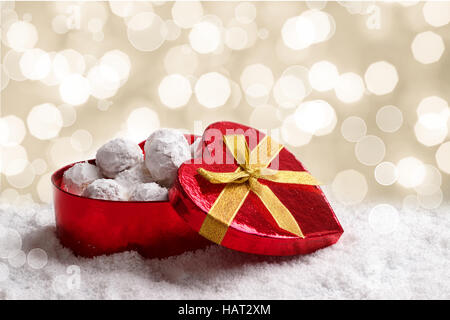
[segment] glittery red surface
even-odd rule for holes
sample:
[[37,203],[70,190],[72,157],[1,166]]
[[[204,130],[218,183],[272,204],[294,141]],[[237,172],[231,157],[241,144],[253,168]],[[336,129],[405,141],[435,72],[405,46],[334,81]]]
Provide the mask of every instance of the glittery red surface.
[[[235,250],[252,253],[270,255],[284,255],[305,254],[333,244],[339,239],[343,231],[331,207],[325,197],[320,187],[294,184],[284,184],[267,181],[260,179],[261,183],[268,185],[281,201],[290,211],[298,223],[306,238],[300,238],[280,228],[256,194],[250,193],[229,228],[223,240],[221,245]],[[169,193],[170,200],[178,213],[194,230],[198,231],[211,207],[224,187],[220,184],[212,184],[198,174],[197,169],[201,167],[211,171],[224,172],[230,172],[236,170],[237,164],[221,164],[213,163],[213,157],[217,155],[217,151],[223,152],[223,160],[228,155],[222,138],[223,134],[230,134],[227,130],[241,129],[245,133],[249,148],[253,149],[264,136],[264,134],[252,128],[231,122],[219,122],[211,125],[206,129],[203,138],[203,163],[197,164],[193,161],[183,164],[178,171],[178,180]],[[272,167],[278,161],[280,170],[306,171],[300,161],[284,147],[269,167]]]
[[[74,164],[71,164],[55,172],[52,177],[54,188],[54,203],[56,218],[57,235],[63,245],[72,249],[77,255],[89,257],[105,254],[110,254],[128,250],[136,250],[144,256],[149,258],[156,257],[161,258],[208,246],[209,242],[200,236],[179,217],[172,207],[169,201],[141,202],[110,201],[86,198],[69,193],[61,189],[62,174]],[[193,143],[194,136],[187,136],[188,142]],[[94,159],[89,161],[94,164]]]

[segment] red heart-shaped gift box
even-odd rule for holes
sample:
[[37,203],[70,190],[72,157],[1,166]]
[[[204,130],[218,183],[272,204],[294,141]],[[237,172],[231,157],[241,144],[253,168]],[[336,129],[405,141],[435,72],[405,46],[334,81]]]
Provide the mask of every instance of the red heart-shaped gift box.
[[[68,193],[61,188],[63,172],[75,164],[68,165],[52,175],[57,232],[62,244],[72,249],[76,254],[88,257],[134,249],[146,257],[165,257],[204,247],[213,242],[238,251],[268,255],[291,255],[308,253],[337,242],[343,231],[332,209],[319,186],[302,179],[310,175],[292,153],[258,130],[232,122],[217,122],[207,127],[202,138],[202,156],[181,164],[176,182],[169,191],[169,201],[141,202],[110,201],[87,198]],[[281,178],[276,174],[265,176],[260,168],[256,170],[250,165],[241,165],[226,143],[227,137],[234,135],[241,137],[241,143],[250,158],[260,148],[266,142],[265,148],[279,147],[267,163],[267,170],[282,173]],[[205,170],[221,179],[213,183],[199,172]],[[241,176],[231,183],[220,180],[236,173]],[[225,192],[225,189],[249,191],[244,194]],[[186,135],[187,140],[192,144],[196,136]],[[232,213],[227,223],[220,217]],[[300,182],[292,180],[292,176],[301,176]],[[229,197],[221,198],[223,193]],[[140,145],[143,150],[144,141]]]
[[[183,163],[178,171],[178,179],[169,192],[169,197],[175,209],[192,228],[210,240],[228,248],[245,252],[269,255],[284,255],[305,254],[335,243],[342,234],[343,230],[325,196],[319,186],[300,183],[293,183],[292,176],[310,176],[301,163],[292,153],[263,133],[253,128],[232,122],[219,122],[210,125],[203,134],[203,161],[191,161]],[[227,136],[237,140],[240,136],[242,143],[242,154],[247,159],[263,158],[263,150],[268,152],[267,168],[277,169],[268,177],[271,181],[255,175],[257,171],[249,165],[243,169],[241,164],[231,150],[237,151],[237,145],[228,146],[225,142]],[[229,178],[237,170],[241,176],[227,184],[217,180]],[[282,178],[274,178],[276,173],[285,171]],[[199,169],[209,171],[207,175],[203,176],[199,174]],[[284,226],[285,220],[292,229],[297,231],[290,231]],[[288,183],[279,183],[284,179],[289,179]],[[212,176],[210,181],[205,176]]]
[[[64,172],[76,163],[60,168],[52,176],[52,181],[54,188],[54,206],[56,218],[57,235],[63,245],[70,248],[78,255],[88,257],[119,252],[129,250],[137,250],[142,256],[150,258],[157,257],[162,258],[205,247],[210,243],[188,226],[173,209],[169,201],[140,202],[118,201],[111,201],[87,198],[69,193],[62,189],[61,184]],[[187,140],[192,143],[196,137],[192,135],[186,135]],[[143,149],[144,141],[139,145]],[[95,164],[95,159],[88,162]]]

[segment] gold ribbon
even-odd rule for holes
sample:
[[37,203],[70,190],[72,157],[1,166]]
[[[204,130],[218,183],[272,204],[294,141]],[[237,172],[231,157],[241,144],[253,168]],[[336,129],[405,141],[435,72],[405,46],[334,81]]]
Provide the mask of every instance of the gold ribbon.
[[221,243],[227,231],[250,191],[256,194],[271,214],[279,227],[300,237],[304,238],[301,228],[290,212],[267,185],[259,183],[258,178],[279,183],[285,183],[311,185],[319,185],[318,181],[307,172],[289,171],[280,171],[267,168],[283,147],[268,136],[264,137],[258,145],[250,152],[244,135],[224,135],[224,142],[240,166],[233,172],[213,172],[199,167],[198,173],[210,182],[216,184],[227,184],[215,201],[202,224],[198,233],[217,244]]

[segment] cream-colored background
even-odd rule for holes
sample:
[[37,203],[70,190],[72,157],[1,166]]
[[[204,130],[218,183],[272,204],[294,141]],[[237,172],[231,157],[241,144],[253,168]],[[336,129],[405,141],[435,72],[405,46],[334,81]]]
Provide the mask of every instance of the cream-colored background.
[[[191,28],[181,28],[177,39],[164,41],[157,50],[144,52],[134,47],[127,35],[127,21],[140,12],[152,11],[164,21],[181,19],[172,15],[174,2],[142,3],[131,5],[130,17],[120,17],[112,11],[109,2],[78,3],[62,2],[17,2],[2,5],[2,10],[14,10],[19,20],[25,20],[35,26],[38,33],[36,47],[51,53],[73,48],[88,60],[99,59],[108,51],[118,49],[127,55],[131,62],[129,76],[113,96],[103,100],[91,96],[86,103],[73,107],[76,113],[76,121],[69,126],[61,128],[57,136],[47,140],[40,140],[33,135],[27,126],[27,116],[34,106],[49,102],[58,107],[65,102],[59,94],[59,85],[49,86],[39,80],[9,81],[1,93],[1,116],[15,115],[24,121],[26,133],[20,144],[25,148],[29,164],[38,159],[45,160],[46,167],[42,172],[30,166],[17,176],[1,175],[2,200],[20,202],[30,197],[35,201],[51,201],[49,175],[59,167],[70,162],[93,157],[97,148],[109,139],[121,135],[137,140],[148,134],[158,126],[180,128],[193,132],[196,123],[204,127],[214,121],[230,120],[263,128],[281,128],[285,118],[297,109],[282,109],[274,98],[272,86],[269,97],[262,105],[269,105],[262,114],[256,111],[260,106],[251,106],[242,87],[237,90],[242,73],[248,65],[263,64],[272,71],[274,82],[278,80],[285,69],[293,65],[300,65],[310,69],[315,62],[326,60],[336,65],[340,73],[354,72],[363,79],[367,69],[373,62],[386,61],[396,67],[399,80],[393,91],[382,95],[376,95],[366,89],[363,97],[356,102],[346,103],[337,98],[334,90],[323,92],[313,90],[303,101],[320,99],[328,102],[335,110],[337,122],[331,133],[321,136],[313,136],[310,142],[300,147],[288,146],[313,174],[330,186],[339,172],[352,169],[361,173],[367,181],[368,191],[364,199],[377,199],[382,202],[407,198],[414,202],[416,191],[397,182],[387,186],[379,185],[374,176],[375,165],[366,166],[355,155],[355,143],[347,141],[341,133],[342,122],[349,116],[358,116],[367,123],[367,135],[374,135],[382,139],[387,149],[383,160],[396,164],[403,158],[412,156],[437,168],[436,153],[440,144],[425,146],[419,142],[414,132],[414,126],[418,120],[417,107],[422,99],[431,96],[438,96],[446,101],[450,100],[450,62],[448,52],[450,45],[450,25],[432,26],[424,17],[424,3],[401,4],[380,2],[361,4],[328,3],[321,10],[329,14],[336,24],[330,39],[299,50],[289,49],[283,39],[281,30],[288,19],[323,4],[291,2],[252,2],[257,16],[253,19],[251,5],[249,23],[239,16],[236,22],[237,2],[202,2],[203,14],[222,24],[222,37],[218,40],[223,48],[211,53],[203,54],[191,50],[190,57],[199,64],[192,69],[192,61],[181,54],[170,59],[166,57],[171,48],[182,45],[189,49]],[[218,72],[233,82],[231,95],[223,106],[209,109],[199,103],[194,92],[186,105],[173,110],[165,106],[158,93],[158,87],[165,76],[178,70],[181,74],[186,70],[194,69],[191,74],[184,74],[194,87],[197,80],[203,73]],[[443,38],[446,49],[436,62],[425,65],[414,58],[411,45],[417,34],[430,30]],[[394,105],[402,111],[404,121],[398,131],[391,133],[382,132],[376,122],[377,110],[386,105]],[[247,38],[255,40],[244,50],[233,50],[222,44],[228,27],[241,26],[247,33]],[[80,26],[61,34],[56,33],[52,24],[56,16],[73,14],[69,6],[80,7]],[[7,53],[11,50],[5,38],[12,21],[2,22],[2,64]],[[153,111],[151,119],[140,121],[140,117],[128,119],[132,111],[140,108],[147,108]],[[450,183],[446,171],[441,169],[443,200],[448,199]],[[360,188],[352,189],[353,180],[331,191],[344,194],[361,192]],[[71,143],[80,131],[88,150],[76,150]],[[97,17],[103,25],[100,32],[92,33],[94,23],[88,22]],[[187,10],[180,15],[188,19],[193,14]],[[435,56],[437,48],[430,47],[428,55]],[[373,29],[374,20],[381,27]],[[389,80],[376,78],[377,83]],[[435,9],[433,19],[440,14]],[[441,201],[431,201],[432,207]],[[2,73],[3,84],[7,77]],[[440,15],[449,15],[445,10]]]

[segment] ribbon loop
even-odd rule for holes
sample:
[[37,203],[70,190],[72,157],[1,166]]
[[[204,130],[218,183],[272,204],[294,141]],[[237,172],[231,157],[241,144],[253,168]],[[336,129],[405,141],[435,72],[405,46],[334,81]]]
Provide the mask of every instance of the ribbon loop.
[[240,183],[245,183],[243,182],[247,181],[250,176],[248,172],[244,171],[226,172],[217,172],[209,171],[203,168],[200,168],[197,170],[199,174],[210,182],[214,184]]

